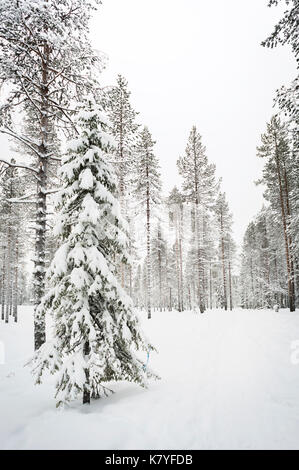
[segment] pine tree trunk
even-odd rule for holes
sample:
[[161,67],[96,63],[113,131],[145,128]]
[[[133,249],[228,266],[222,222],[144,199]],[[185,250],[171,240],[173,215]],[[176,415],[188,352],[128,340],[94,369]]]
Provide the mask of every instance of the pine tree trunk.
[[15,269],[13,297],[13,311],[14,321],[17,322],[18,320],[18,260],[19,256],[18,237],[18,232],[16,237],[15,254]]
[[196,232],[197,250],[197,258],[198,280],[198,302],[201,314],[202,313],[204,312],[203,294],[202,291],[203,286],[202,283],[202,266],[201,251],[200,244],[199,223],[198,204],[198,200],[196,200],[195,215],[195,228]]
[[1,313],[1,319],[4,320],[5,318],[5,300],[6,300],[5,296],[6,292],[5,293],[6,281],[6,247],[3,247],[3,252],[2,271],[2,286]]
[[275,143],[276,151],[275,149],[276,168],[278,180],[281,212],[284,237],[285,245],[286,261],[288,280],[289,307],[291,312],[295,311],[294,286],[294,279],[292,273],[289,242],[287,230],[287,226],[285,208],[283,196],[283,191],[280,166],[277,143],[275,138]]
[[180,291],[180,279],[179,262],[178,243],[177,232],[176,235],[175,248],[176,266],[176,272],[177,290],[177,305],[178,311],[181,311]]
[[213,307],[213,298],[212,281],[212,264],[210,260],[210,273],[209,277],[210,283],[210,309],[214,308]]
[[46,339],[45,328],[45,317],[38,313],[37,308],[44,294],[45,286],[45,274],[46,256],[45,252],[46,244],[46,227],[47,205],[46,197],[47,185],[48,135],[49,130],[48,107],[48,68],[49,46],[45,43],[43,48],[42,71],[42,82],[43,84],[41,89],[42,101],[41,110],[42,108],[41,120],[39,153],[40,155],[38,164],[39,168],[38,176],[37,193],[36,224],[35,262],[34,275],[34,298],[35,303],[34,326],[34,342],[35,350],[39,349]]
[[148,164],[146,168],[147,186],[147,201],[146,199],[147,209],[146,211],[147,215],[147,305],[148,319],[151,319],[151,256],[151,252],[150,225],[150,199],[149,176],[149,171]]
[[180,236],[179,243],[179,250],[180,268],[180,291],[181,307],[181,311],[184,311],[184,294],[183,275],[183,269],[182,250],[182,240]]
[[[83,404],[90,404],[90,398],[91,400],[90,391],[90,375],[89,368],[86,368],[85,371],[86,382],[85,382],[83,390]],[[89,341],[86,341],[84,345],[83,352],[85,359],[86,360],[87,360],[90,354],[90,346]]]
[[228,262],[228,266],[229,282],[229,292],[230,306],[230,310],[234,309],[233,308],[232,291],[232,285],[231,268],[231,262],[229,257]]
[[158,231],[158,262],[159,280],[159,308],[162,313],[162,269],[161,250],[161,233],[159,229]]
[[221,253],[222,261],[223,281],[223,287],[224,305],[224,309],[227,310],[227,294],[226,279],[225,260],[225,250],[224,246],[223,227],[223,217],[222,212],[220,217],[221,231]]
[[253,269],[252,254],[250,257],[250,269],[251,287],[252,295],[251,308],[255,308],[256,307],[254,302],[255,296],[254,280],[253,277]]
[[202,275],[201,277],[202,269],[202,264],[200,244],[199,221],[199,192],[198,169],[198,165],[196,151],[194,142],[193,152],[194,162],[194,168],[195,180],[194,184],[195,198],[195,229],[196,233],[197,251],[197,255],[198,259],[197,263],[198,271],[198,301],[201,314],[205,311],[204,306],[202,288],[203,290],[202,281]]
[[[11,294],[10,296],[11,290],[11,224],[11,220],[8,221],[7,242],[7,249],[6,270],[6,282],[5,297],[6,301],[5,312],[5,322],[8,323],[9,321],[10,306]],[[11,214],[9,214],[9,217],[11,217]]]
[[9,311],[9,315],[12,316],[13,310],[13,278],[14,272],[13,265],[13,261],[12,259],[11,270],[11,276],[10,293],[10,302]]
[[284,166],[284,172],[283,172],[285,187],[286,204],[287,220],[288,242],[289,246],[290,262],[290,267],[291,289],[290,311],[295,311],[296,307],[295,302],[295,280],[294,263],[293,252],[292,237],[290,231],[291,212],[289,195],[288,182],[288,181],[286,169]]
[[[119,166],[119,184],[120,202],[121,210],[124,217],[125,217],[125,202],[124,195],[125,191],[124,178],[124,155],[123,132],[123,102],[121,98],[120,118],[120,122],[119,145],[119,155],[120,159]],[[125,278],[125,264],[122,262],[120,267],[121,273],[121,284],[122,288],[125,288],[126,281]]]

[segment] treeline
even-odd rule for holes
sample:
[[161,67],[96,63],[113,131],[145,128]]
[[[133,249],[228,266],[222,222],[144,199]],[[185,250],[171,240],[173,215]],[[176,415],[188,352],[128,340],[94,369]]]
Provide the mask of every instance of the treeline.
[[[267,125],[267,129],[261,138],[261,144],[257,150],[257,155],[265,161],[262,178],[257,182],[265,187],[264,197],[267,204],[249,225],[244,238],[242,258],[241,276],[240,280],[241,286],[242,305],[246,308],[261,308],[270,307],[276,304],[282,307],[289,307],[290,311],[294,311],[299,301],[299,240],[298,233],[299,211],[299,166],[298,143],[298,76],[290,85],[282,87],[277,94],[276,101],[278,112]],[[290,44],[298,65],[298,21],[299,9],[297,1],[286,2],[289,7],[271,35],[262,45],[269,47],[274,47],[278,44]],[[271,0],[270,5],[276,5],[277,1]]]
[[232,217],[224,194],[220,189],[220,183],[215,176],[216,168],[208,160],[201,136],[195,126],[191,130],[184,155],[177,160],[178,169],[183,179],[183,186],[181,192],[175,186],[168,197],[162,197],[162,185],[160,173],[159,162],[154,150],[155,142],[148,128],[139,126],[136,122],[138,114],[131,105],[127,81],[120,75],[115,86],[108,92],[106,98],[106,109],[110,119],[111,131],[116,143],[112,158],[118,181],[118,197],[123,214],[128,221],[130,265],[119,265],[119,277],[121,284],[131,296],[136,307],[147,309],[149,319],[152,309],[176,309],[180,311],[188,309],[199,310],[203,313],[206,309],[214,307],[233,308],[236,280],[233,274],[233,267],[236,249],[231,235],[232,227]]

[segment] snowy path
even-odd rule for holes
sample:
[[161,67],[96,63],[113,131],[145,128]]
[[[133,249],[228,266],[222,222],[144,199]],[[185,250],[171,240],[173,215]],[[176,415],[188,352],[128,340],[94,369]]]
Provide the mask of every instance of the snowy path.
[[161,376],[162,380],[151,384],[149,390],[143,390],[134,385],[124,383],[112,385],[116,392],[112,397],[95,402],[88,408],[76,405],[64,411],[56,411],[53,396],[53,381],[39,387],[34,387],[28,369],[21,366],[31,354],[32,334],[31,308],[23,308],[20,325],[0,325],[0,340],[4,341],[6,348],[6,364],[0,366],[0,448],[36,449],[55,448],[97,448],[114,449],[147,448],[184,449],[239,448],[299,448],[299,365],[293,365],[290,360],[292,341],[299,340],[299,312],[292,314],[285,311],[278,314],[265,311],[209,311],[202,316],[191,313],[166,313],[154,312],[152,321],[144,321],[144,328],[152,341],[159,348],[159,355],[151,355],[150,364]]

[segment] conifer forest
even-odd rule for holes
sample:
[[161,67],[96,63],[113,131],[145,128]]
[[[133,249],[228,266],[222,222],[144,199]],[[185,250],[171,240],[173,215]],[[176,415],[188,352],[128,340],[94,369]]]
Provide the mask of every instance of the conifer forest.
[[[173,0],[0,0],[0,449],[299,449],[299,188],[298,115],[299,0],[267,0],[239,1]],[[262,77],[271,66],[271,83]],[[248,73],[241,67],[248,62]]]

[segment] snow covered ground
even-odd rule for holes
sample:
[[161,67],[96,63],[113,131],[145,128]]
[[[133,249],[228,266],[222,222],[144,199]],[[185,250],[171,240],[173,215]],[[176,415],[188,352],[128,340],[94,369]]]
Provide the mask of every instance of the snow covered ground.
[[232,312],[212,311],[199,315],[189,312],[154,312],[151,321],[143,320],[144,329],[159,351],[158,355],[151,355],[150,364],[162,377],[161,381],[152,383],[147,391],[135,385],[125,383],[113,384],[115,394],[111,397],[93,402],[89,408],[76,403],[64,410],[56,410],[53,395],[53,378],[43,385],[35,387],[28,368],[23,366],[32,353],[33,334],[32,307],[21,307],[19,325],[0,323],[0,339],[5,345],[5,363],[0,366],[0,449],[231,449],[299,449],[299,365],[291,362],[292,342],[299,339],[299,313],[236,310]]

